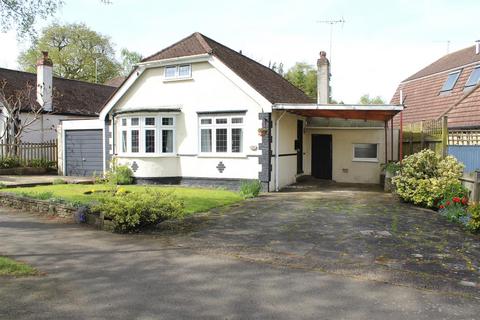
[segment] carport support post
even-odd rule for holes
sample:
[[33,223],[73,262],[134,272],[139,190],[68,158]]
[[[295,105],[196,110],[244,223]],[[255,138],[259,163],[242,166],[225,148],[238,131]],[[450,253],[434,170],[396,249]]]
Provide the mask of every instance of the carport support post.
[[279,191],[279,131],[279,126],[281,118],[285,115],[286,111],[282,111],[284,112],[276,119],[275,130],[275,191]]
[[393,142],[394,138],[393,121],[393,116],[390,120],[390,125],[391,141],[391,160],[393,163],[394,159],[393,155],[394,151],[394,146],[393,148],[394,143]]
[[388,136],[387,131],[388,131],[387,127],[388,123],[388,120],[386,120],[384,124],[384,149],[385,156],[384,154],[385,160],[385,164],[387,164],[388,160],[388,151],[387,140]]

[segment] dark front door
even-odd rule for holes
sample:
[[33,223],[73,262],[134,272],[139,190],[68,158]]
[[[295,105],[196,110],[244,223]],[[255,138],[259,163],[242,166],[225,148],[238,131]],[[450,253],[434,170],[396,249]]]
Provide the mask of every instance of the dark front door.
[[328,135],[314,134],[312,137],[312,176],[321,179],[325,179],[332,180],[332,136]]
[[303,173],[303,120],[297,120],[297,138],[295,142],[295,148],[297,152],[297,174],[299,174]]

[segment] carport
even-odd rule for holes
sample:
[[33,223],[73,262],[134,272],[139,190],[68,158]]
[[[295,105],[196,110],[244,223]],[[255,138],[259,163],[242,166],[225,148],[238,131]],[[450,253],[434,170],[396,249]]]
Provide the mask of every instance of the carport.
[[[287,141],[282,141],[280,133],[284,128],[282,128],[282,118],[288,113],[296,115],[305,119],[319,118],[324,119],[337,119],[345,122],[362,120],[366,122],[374,122],[377,124],[383,124],[384,135],[383,139],[384,151],[384,158],[385,164],[388,160],[388,152],[390,148],[390,159],[394,159],[394,142],[393,117],[403,110],[403,105],[367,105],[345,104],[274,104],[272,109],[277,115],[275,121],[275,132],[273,133],[275,142],[275,150],[279,150],[282,143],[291,143]],[[279,176],[283,169],[278,158],[282,156],[279,152],[275,152],[275,190],[279,191]],[[295,142],[295,148],[299,153],[304,151],[303,142],[298,143],[299,136]],[[390,128],[390,146],[387,145],[388,135],[388,128]],[[348,129],[365,129],[365,126],[356,128],[354,124]],[[302,129],[305,133],[305,128],[298,128],[297,133]],[[390,120],[390,127],[388,124]]]

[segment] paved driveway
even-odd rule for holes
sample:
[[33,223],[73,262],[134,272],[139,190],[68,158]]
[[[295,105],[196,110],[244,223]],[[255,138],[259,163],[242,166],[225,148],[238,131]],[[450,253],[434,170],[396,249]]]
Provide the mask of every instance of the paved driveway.
[[[60,223],[44,218],[0,207],[0,253],[32,264],[43,272],[43,276],[22,278],[0,278],[0,319],[304,319],[476,319],[480,311],[477,298],[478,288],[456,285],[460,279],[478,280],[476,266],[478,240],[431,214],[402,204],[397,207],[389,196],[375,191],[323,190],[303,185],[286,192],[262,197],[216,214],[194,219],[185,227],[154,235],[116,235],[79,226]],[[421,268],[424,259],[427,265],[440,251],[446,268]],[[424,282],[414,283],[408,274],[421,275],[425,276]],[[425,284],[434,290],[419,289]],[[413,225],[422,222],[417,231]],[[372,206],[371,197],[378,199]]]

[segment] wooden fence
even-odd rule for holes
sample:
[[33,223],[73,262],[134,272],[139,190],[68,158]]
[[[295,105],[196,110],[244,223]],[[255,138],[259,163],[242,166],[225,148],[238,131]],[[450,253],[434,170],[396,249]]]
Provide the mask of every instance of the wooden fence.
[[433,150],[440,155],[445,156],[447,153],[448,127],[447,117],[436,120],[420,121],[422,122],[408,124],[404,126],[402,135],[403,139],[403,143],[402,148],[403,152],[403,156],[407,156],[425,149],[429,149]]
[[19,160],[22,164],[27,165],[29,161],[34,160],[41,160],[57,164],[58,163],[57,140],[53,140],[42,143],[31,143],[9,144],[0,144],[0,159],[9,158],[15,158]]

